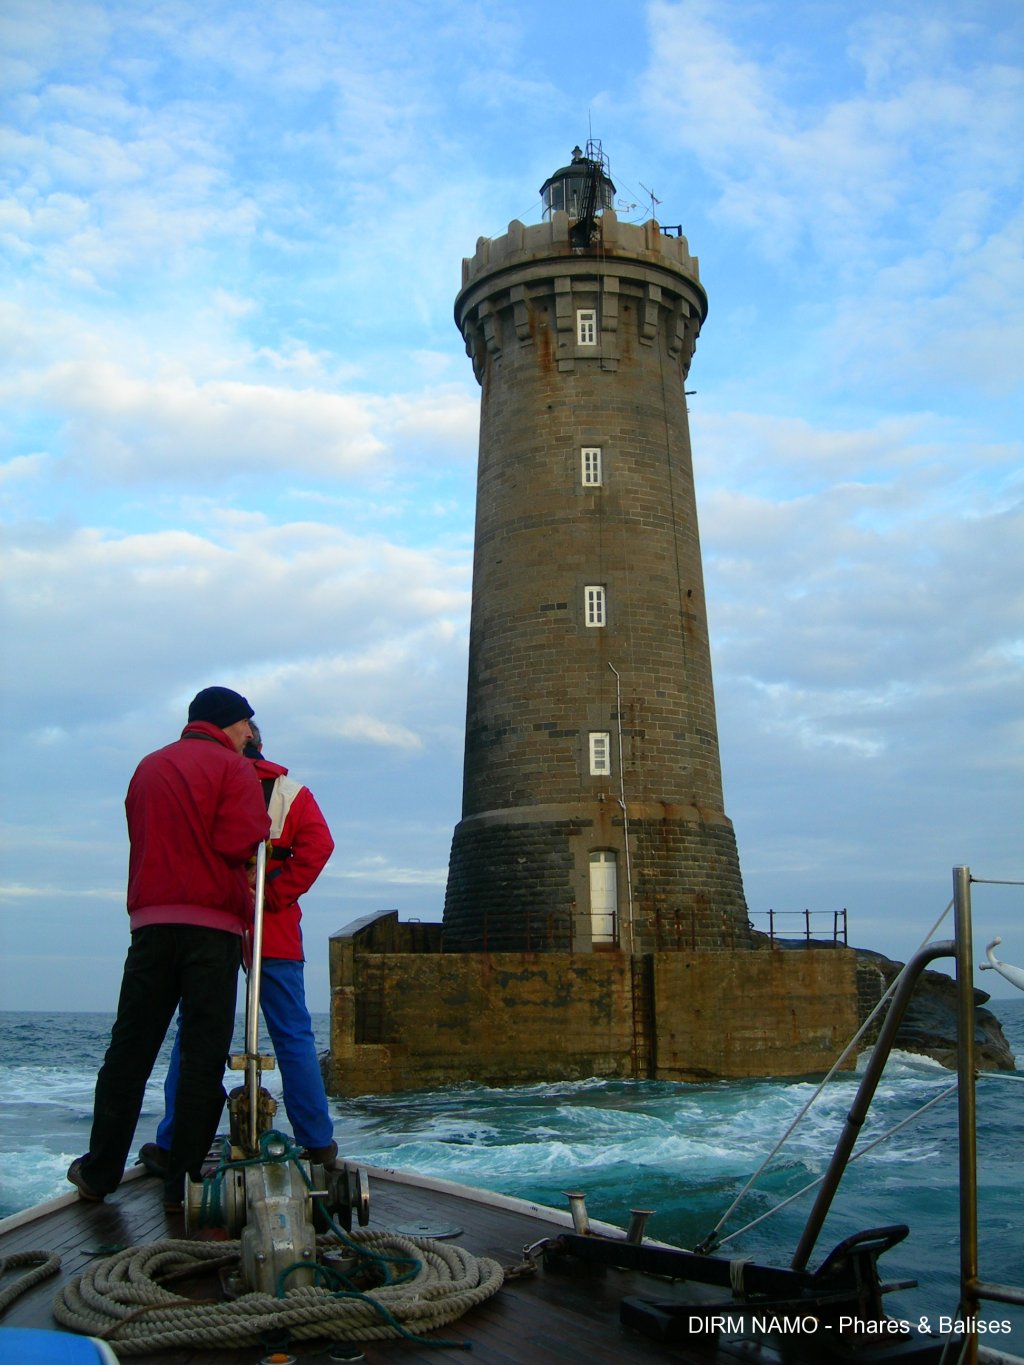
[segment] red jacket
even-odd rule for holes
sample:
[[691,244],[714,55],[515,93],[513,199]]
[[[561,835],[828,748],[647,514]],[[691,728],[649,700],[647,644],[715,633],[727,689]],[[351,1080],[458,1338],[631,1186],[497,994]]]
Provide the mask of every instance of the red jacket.
[[181,739],[143,758],[131,780],[125,802],[130,844],[127,906],[132,930],[154,924],[183,923],[242,933],[252,919],[252,900],[245,864],[268,833],[269,821],[261,787],[251,762],[239,755],[222,729],[208,722],[192,722],[184,728]]
[[263,957],[303,961],[300,897],[311,888],[331,856],[335,845],[325,819],[310,791],[287,775],[288,769],[262,757],[251,762],[261,782],[271,784],[267,804],[271,822],[271,849],[267,864],[263,929]]

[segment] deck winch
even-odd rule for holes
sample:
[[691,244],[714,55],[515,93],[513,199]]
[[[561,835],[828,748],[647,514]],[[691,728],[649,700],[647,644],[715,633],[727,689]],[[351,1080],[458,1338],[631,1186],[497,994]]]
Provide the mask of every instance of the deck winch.
[[275,1068],[275,1058],[259,1052],[258,1031],[267,845],[262,844],[257,853],[254,918],[246,995],[244,1053],[229,1058],[230,1069],[245,1071],[245,1082],[228,1095],[229,1137],[211,1152],[201,1182],[185,1178],[184,1209],[186,1234],[213,1227],[240,1241],[241,1259],[236,1292],[255,1291],[279,1295],[286,1276],[289,1288],[307,1287],[316,1281],[316,1232],[326,1231],[333,1219],[350,1231],[354,1212],[361,1227],[369,1222],[369,1186],[366,1171],[339,1160],[327,1167],[307,1160],[292,1139],[272,1127],[278,1104],[262,1084],[262,1071]]

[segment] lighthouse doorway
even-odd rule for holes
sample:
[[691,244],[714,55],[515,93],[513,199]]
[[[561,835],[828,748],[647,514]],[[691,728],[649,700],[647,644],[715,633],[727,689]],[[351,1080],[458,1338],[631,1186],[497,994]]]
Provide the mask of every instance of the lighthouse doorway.
[[590,909],[592,946],[596,948],[615,946],[618,937],[617,908],[617,856],[613,850],[596,850],[590,854]]

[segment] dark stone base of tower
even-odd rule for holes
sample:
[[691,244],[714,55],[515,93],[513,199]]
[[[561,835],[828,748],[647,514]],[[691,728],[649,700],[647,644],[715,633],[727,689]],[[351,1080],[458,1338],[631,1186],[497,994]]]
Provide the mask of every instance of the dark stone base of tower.
[[454,831],[444,915],[445,950],[461,952],[514,950],[589,951],[598,946],[638,951],[684,949],[699,951],[752,946],[733,829],[726,818],[705,818],[696,810],[629,808],[630,886],[609,942],[595,944],[590,898],[590,851],[597,846],[623,846],[627,819],[610,801],[604,814],[593,817],[594,806],[518,811],[514,822],[508,811],[464,819]]

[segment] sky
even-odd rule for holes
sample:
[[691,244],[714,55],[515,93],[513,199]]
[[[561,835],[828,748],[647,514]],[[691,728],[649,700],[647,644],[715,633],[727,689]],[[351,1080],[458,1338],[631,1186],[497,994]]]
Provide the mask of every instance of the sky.
[[[1024,882],[1024,424],[1024,10],[1017,0],[520,0],[512,6],[457,0],[4,0],[0,13],[3,118],[0,205],[0,516],[3,532],[0,705],[5,765],[0,852],[0,1008],[113,1010],[126,946],[124,793],[138,759],[178,736],[192,695],[210,683],[238,688],[253,703],[268,752],[313,790],[332,828],[337,852],[303,906],[310,1008],[328,1009],[327,938],[355,919],[393,908],[405,919],[440,920],[451,837],[460,814],[479,392],[452,316],[464,256],[515,221],[541,221],[540,184],[592,137],[608,156],[620,219],[682,225],[710,306],[687,381],[725,792],[751,913],[848,910],[850,942],[905,959],[947,907],[955,864],[988,883]],[[977,885],[977,948],[999,933],[1005,960],[1024,965],[1024,886]],[[990,972],[978,984],[1011,995]]]

